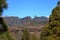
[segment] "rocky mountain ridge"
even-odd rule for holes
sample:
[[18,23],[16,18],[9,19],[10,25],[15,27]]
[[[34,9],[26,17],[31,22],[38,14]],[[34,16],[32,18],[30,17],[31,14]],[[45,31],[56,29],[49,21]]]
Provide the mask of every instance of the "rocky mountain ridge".
[[44,25],[48,22],[49,19],[48,18],[43,16],[39,17],[36,17],[32,18],[29,16],[22,18],[15,17],[11,16],[12,17],[4,17],[5,20],[8,25],[8,26],[12,27],[10,26],[14,26],[27,25],[34,25],[38,24],[41,25],[39,24]]

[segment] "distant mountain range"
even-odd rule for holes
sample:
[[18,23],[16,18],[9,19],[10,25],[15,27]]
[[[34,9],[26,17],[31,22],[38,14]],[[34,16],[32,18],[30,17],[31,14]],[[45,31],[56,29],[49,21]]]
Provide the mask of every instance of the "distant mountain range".
[[22,18],[15,17],[11,16],[12,17],[4,17],[5,21],[8,25],[8,26],[12,27],[13,26],[22,26],[31,25],[29,26],[34,25],[45,25],[48,21],[49,19],[48,18],[43,16],[39,17],[36,17],[32,18],[29,16]]

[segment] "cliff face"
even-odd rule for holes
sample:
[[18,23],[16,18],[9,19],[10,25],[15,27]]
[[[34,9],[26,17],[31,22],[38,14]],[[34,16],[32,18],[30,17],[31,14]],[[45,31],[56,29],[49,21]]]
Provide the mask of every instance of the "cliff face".
[[36,17],[32,18],[28,16],[28,17],[21,18],[15,17],[5,17],[3,18],[7,21],[5,22],[9,25],[8,26],[12,27],[10,26],[15,26],[24,25],[28,25],[26,24],[33,25],[31,24],[35,25],[37,24],[41,25],[39,24],[44,25],[48,22],[49,19],[46,17],[41,16],[43,17]]

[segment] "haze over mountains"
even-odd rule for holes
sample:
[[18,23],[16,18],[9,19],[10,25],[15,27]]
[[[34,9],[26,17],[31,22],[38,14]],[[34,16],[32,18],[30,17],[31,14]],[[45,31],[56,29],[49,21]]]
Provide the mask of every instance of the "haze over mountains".
[[13,26],[18,26],[31,25],[45,25],[48,21],[49,19],[48,18],[43,16],[39,17],[36,17],[32,18],[29,16],[23,18],[13,17],[14,16],[8,17],[8,16],[3,18],[5,19],[5,20],[8,25],[8,26],[12,27]]

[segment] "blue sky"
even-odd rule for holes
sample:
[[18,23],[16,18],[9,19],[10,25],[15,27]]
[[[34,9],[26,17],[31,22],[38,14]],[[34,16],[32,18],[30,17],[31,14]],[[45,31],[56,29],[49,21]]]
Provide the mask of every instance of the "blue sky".
[[30,17],[39,16],[49,16],[50,15],[52,10],[57,4],[58,0],[7,0],[8,5],[8,9],[6,10],[4,10],[3,15],[4,16],[17,16],[21,18],[27,16],[32,16]]

